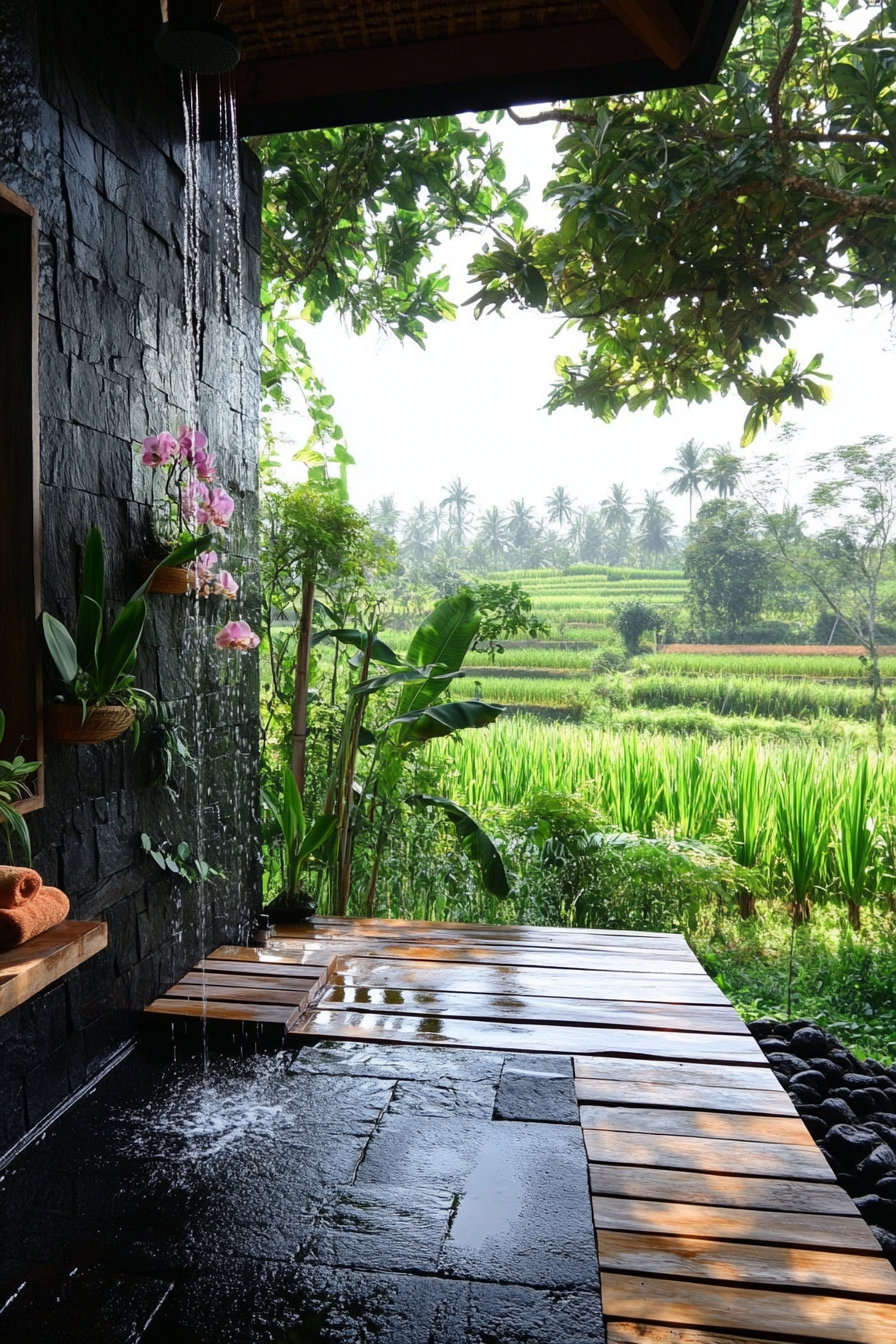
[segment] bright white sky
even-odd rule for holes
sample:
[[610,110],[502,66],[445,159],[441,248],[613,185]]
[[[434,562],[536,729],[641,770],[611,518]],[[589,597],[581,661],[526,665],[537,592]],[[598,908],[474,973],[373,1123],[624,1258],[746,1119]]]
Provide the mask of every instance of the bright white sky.
[[[336,399],[335,413],[358,465],[349,474],[351,501],[361,510],[383,494],[394,494],[400,508],[442,499],[447,482],[458,475],[474,491],[476,510],[522,497],[541,508],[551,490],[562,483],[581,504],[599,505],[613,482],[623,481],[634,499],[670,480],[661,474],[679,445],[691,438],[710,446],[738,444],[747,407],[733,395],[696,408],[681,404],[659,420],[650,411],[626,412],[607,426],[580,409],[567,407],[551,415],[542,409],[554,380],[553,361],[559,353],[578,354],[582,343],[574,330],[557,334],[557,320],[529,311],[473,318],[472,309],[460,307],[457,321],[430,327],[426,351],[372,331],[358,338],[330,316],[316,328],[303,328],[314,365]],[[893,429],[896,347],[889,312],[870,308],[852,313],[830,304],[816,317],[799,322],[792,342],[802,363],[822,350],[825,370],[834,375],[832,403],[785,414],[804,431],[780,453],[793,455],[793,488],[798,495],[798,459],[804,454]],[[519,127],[506,119],[491,132],[503,141],[509,185],[528,177],[532,187],[525,201],[532,222],[550,227],[554,209],[540,199],[552,172],[553,127]],[[462,237],[441,248],[441,260],[451,277],[450,296],[459,305],[471,294],[465,266],[477,247],[476,237]],[[277,431],[300,447],[310,428],[297,413],[279,422]],[[667,500],[681,524],[687,522],[687,499]],[[778,361],[773,354],[764,361],[769,369]],[[280,460],[289,461],[286,442]]]

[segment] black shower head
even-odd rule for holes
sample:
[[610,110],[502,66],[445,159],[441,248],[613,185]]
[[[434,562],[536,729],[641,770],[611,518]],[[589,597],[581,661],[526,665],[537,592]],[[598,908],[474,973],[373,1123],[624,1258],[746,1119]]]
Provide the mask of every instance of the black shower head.
[[240,60],[241,46],[239,37],[225,25],[211,20],[180,19],[164,22],[154,41],[155,52],[165,62],[183,71],[198,74],[222,74],[234,68]]

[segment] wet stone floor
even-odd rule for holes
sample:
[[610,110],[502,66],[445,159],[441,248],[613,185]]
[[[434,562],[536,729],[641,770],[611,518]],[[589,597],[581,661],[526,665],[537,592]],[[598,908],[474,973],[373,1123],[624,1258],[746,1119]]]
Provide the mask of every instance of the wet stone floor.
[[0,1338],[7,1344],[378,1344],[602,1344],[604,1338],[584,1146],[577,1122],[570,1059],[433,1048],[326,1043],[299,1052],[240,1059],[213,1057],[206,1075],[199,1057],[176,1063],[134,1052],[0,1175]]

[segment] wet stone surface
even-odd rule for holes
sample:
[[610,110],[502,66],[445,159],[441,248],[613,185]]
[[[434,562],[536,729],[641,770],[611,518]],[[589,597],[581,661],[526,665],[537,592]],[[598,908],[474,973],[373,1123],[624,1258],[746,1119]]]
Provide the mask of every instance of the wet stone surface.
[[604,1344],[584,1147],[578,1126],[562,1121],[564,1089],[572,1087],[570,1060],[415,1047],[391,1048],[341,1043],[243,1061],[215,1058],[205,1079],[198,1058],[173,1064],[138,1053],[129,1058],[0,1176],[0,1334],[5,1344],[305,1344]]

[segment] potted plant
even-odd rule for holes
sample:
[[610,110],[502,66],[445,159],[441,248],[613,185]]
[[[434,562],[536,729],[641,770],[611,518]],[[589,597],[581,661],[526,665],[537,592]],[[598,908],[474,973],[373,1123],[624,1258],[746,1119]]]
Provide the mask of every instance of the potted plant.
[[274,902],[266,908],[265,913],[279,921],[297,920],[303,922],[311,918],[316,908],[316,902],[310,898],[304,887],[303,875],[307,867],[325,847],[335,831],[336,817],[332,815],[322,815],[315,818],[309,824],[306,820],[301,798],[293,771],[284,765],[281,798],[276,800],[267,790],[262,789],[262,802],[272,815],[281,838],[280,858],[283,887]]
[[[170,552],[194,538],[196,528],[223,530],[228,526],[234,510],[234,501],[221,486],[215,485],[216,455],[208,450],[208,439],[198,430],[182,424],[175,435],[167,431],[145,438],[139,446],[141,463],[152,470],[152,506],[153,528],[162,553]],[[154,559],[143,560],[138,566],[141,579],[148,580],[148,591],[179,595],[194,592],[203,599],[216,595],[234,600],[240,588],[227,570],[215,570],[219,559],[213,550],[194,553],[189,562],[172,562],[169,557],[162,566]],[[160,493],[157,487],[159,480],[164,482]]]
[[[125,605],[104,637],[105,579],[105,552],[101,533],[96,526],[88,534],[84,550],[81,593],[74,639],[62,623],[46,612],[41,617],[48,650],[56,669],[60,690],[45,708],[44,730],[50,741],[69,743],[97,743],[118,738],[135,724],[137,712],[146,710],[153,696],[136,686],[133,671],[146,617],[145,593],[151,581],[151,575]],[[174,548],[160,566],[175,566],[194,560],[210,539],[206,534]]]
[[[18,801],[31,795],[27,781],[39,768],[39,762],[30,762],[17,755],[12,761],[0,760],[0,819],[5,825],[5,837],[9,862],[14,864],[13,839],[18,839],[24,852],[26,864],[31,866],[31,855],[30,836],[26,822],[15,806]],[[0,742],[5,733],[5,716],[0,710]]]

